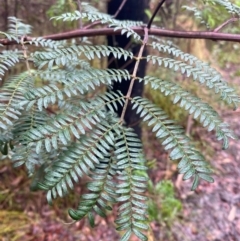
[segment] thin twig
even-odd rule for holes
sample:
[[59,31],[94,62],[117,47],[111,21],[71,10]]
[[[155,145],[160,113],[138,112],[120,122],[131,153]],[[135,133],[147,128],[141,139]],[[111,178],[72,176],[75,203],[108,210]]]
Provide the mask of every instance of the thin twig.
[[141,120],[140,118],[139,120],[127,126],[132,127],[133,127],[137,125],[140,125],[138,124],[142,121]]
[[230,23],[234,22],[239,21],[239,18],[232,18],[230,19],[229,19],[216,28],[215,28],[213,32],[218,32],[223,28]]
[[134,59],[130,59],[126,62],[124,62],[126,63],[119,68],[120,69],[125,69],[132,63]]
[[[128,50],[131,45],[132,43],[130,40],[123,49],[127,50],[127,48]],[[113,56],[108,62],[108,66],[115,60],[117,59]]]
[[92,27],[97,25],[102,23],[101,22],[99,19],[98,21],[96,21],[87,25],[82,28],[84,29],[88,29],[92,28]]
[[123,0],[121,4],[114,15],[113,16],[115,19],[117,17],[119,13],[122,9],[127,1],[128,0]]
[[[123,0],[121,4],[113,16],[113,18],[116,18],[117,17],[119,13],[122,9],[126,3],[127,1],[128,0]],[[101,22],[99,19],[98,21],[96,21],[90,24],[85,26],[84,29],[88,29],[92,28],[92,27],[97,25],[102,23]]]
[[150,29],[153,21],[156,16],[156,15],[166,0],[160,0],[160,2],[159,2],[157,7],[154,12],[147,26],[148,29]]
[[128,91],[126,97],[126,101],[123,108],[120,120],[121,123],[123,123],[126,112],[130,98],[131,98],[132,91],[133,89],[134,83],[137,77],[137,73],[141,58],[142,58],[143,52],[146,45],[148,41],[148,29],[146,28],[144,28],[144,39],[138,54],[137,60],[135,64],[132,76],[132,79],[130,83]]
[[[81,0],[77,0],[78,6],[79,11],[82,16],[82,9]],[[82,29],[82,18],[80,18],[79,21],[79,28]]]
[[31,75],[31,69],[29,64],[27,52],[27,48],[24,43],[24,40],[25,36],[22,36],[21,39],[21,43],[23,51],[23,53],[26,65],[29,75]]
[[185,134],[188,136],[190,136],[193,122],[193,118],[192,115],[189,115],[187,121],[187,126]]

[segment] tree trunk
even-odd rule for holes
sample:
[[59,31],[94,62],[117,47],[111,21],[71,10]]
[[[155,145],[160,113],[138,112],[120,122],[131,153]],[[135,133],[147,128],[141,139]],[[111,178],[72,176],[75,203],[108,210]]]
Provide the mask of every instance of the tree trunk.
[[8,24],[9,10],[8,0],[4,0],[4,15],[3,13],[4,19],[4,31],[7,31],[8,29]]
[[[147,22],[147,17],[144,11],[148,6],[148,0],[127,0],[124,6],[117,16],[117,19],[122,20],[130,20]],[[108,37],[108,45],[111,46],[121,47],[122,48],[131,50],[135,56],[137,55],[140,47],[141,46],[131,42],[131,38],[127,38],[124,34],[123,36],[112,36]],[[134,129],[140,138],[141,136],[141,128],[139,124],[139,115],[136,114],[136,112],[131,110],[131,103],[127,109],[125,117],[126,124]],[[118,60],[114,59],[113,61],[113,56],[109,56],[109,68],[114,68],[116,69],[123,68],[128,70],[131,75],[135,64],[135,60],[127,64],[123,59]],[[113,91],[120,90],[125,96],[129,87],[130,81],[123,81],[120,83],[115,82],[113,86]],[[113,16],[117,11],[123,0],[110,0],[108,7],[108,13]],[[142,96],[143,92],[143,82],[140,83],[136,80],[132,93],[132,97],[137,96]],[[146,61],[141,61],[138,69],[137,76],[144,77],[146,68]],[[122,111],[122,107],[118,105],[118,115],[120,116]],[[146,55],[146,50],[143,54]]]

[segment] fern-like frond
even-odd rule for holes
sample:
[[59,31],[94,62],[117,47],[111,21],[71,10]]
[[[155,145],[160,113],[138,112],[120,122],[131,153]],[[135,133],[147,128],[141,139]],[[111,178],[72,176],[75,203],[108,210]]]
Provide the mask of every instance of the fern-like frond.
[[[164,67],[166,64],[168,68],[174,68],[174,71],[180,70],[182,74],[186,74],[189,77],[191,74],[195,80],[198,78],[201,84],[207,83],[205,84],[210,88],[214,88],[216,93],[220,93],[221,97],[229,103],[233,103],[236,109],[239,104],[240,100],[238,95],[236,94],[234,89],[228,86],[226,81],[221,75],[218,71],[213,68],[206,63],[194,56],[188,53],[185,53],[178,48],[174,46],[153,42],[151,46],[161,52],[167,53],[188,63],[187,64],[174,60],[169,60],[168,57],[164,63]],[[168,65],[167,61],[170,61],[169,65]]]
[[51,19],[54,19],[58,21],[60,20],[65,21],[75,21],[81,19],[87,19],[87,20],[92,22],[97,21],[102,21],[102,23],[110,22],[113,20],[112,16],[105,13],[102,13],[98,11],[92,11],[82,12],[82,13],[77,10],[72,13],[66,13],[62,14],[59,16],[52,17]]
[[[226,102],[230,104],[234,104],[234,107],[237,108],[240,102],[240,97],[236,94],[234,89],[227,84],[216,71],[214,73],[211,68],[208,68],[208,65],[204,64],[204,65],[200,64],[203,62],[197,62],[195,66],[192,64],[187,64],[183,61],[177,60],[170,58],[161,57],[149,55],[148,57],[147,55],[147,59],[148,63],[150,60],[153,64],[157,64],[160,66],[171,69],[175,71],[180,71],[183,75],[184,73],[188,77],[192,76],[194,80],[199,80],[197,81],[201,84],[205,84],[209,89],[213,89],[214,87],[215,94],[219,93],[221,95],[221,99],[225,100]],[[187,58],[189,57],[188,55]]]
[[94,46],[88,45],[81,45],[77,46],[75,45],[70,46],[72,47],[64,48],[60,48],[53,50],[45,52],[36,52],[30,55],[33,58],[34,62],[39,68],[40,69],[47,64],[49,69],[51,69],[53,65],[58,65],[63,66],[70,62],[75,61],[77,60],[79,56],[84,55],[87,59],[91,60],[95,58],[107,57],[111,54],[117,59],[124,57],[125,60],[129,59],[128,58],[132,59],[134,54],[130,52],[123,49],[109,46],[101,45]]
[[[96,214],[105,217],[108,211],[112,211],[113,205],[117,204],[116,230],[123,234],[120,241],[129,241],[132,235],[143,241],[147,240],[148,220],[147,200],[148,174],[142,144],[134,130],[125,126],[124,122],[127,118],[129,107],[139,116],[140,121],[145,122],[160,141],[172,160],[179,161],[178,168],[184,180],[193,179],[192,190],[196,189],[201,179],[213,183],[212,171],[206,160],[186,135],[184,129],[168,117],[166,113],[148,100],[135,95],[133,81],[142,81],[153,89],[158,90],[189,113],[209,131],[215,131],[217,139],[223,141],[223,147],[227,149],[230,138],[236,137],[214,109],[202,100],[185,90],[178,84],[148,76],[138,77],[141,71],[139,61],[147,61],[181,73],[207,86],[212,92],[219,93],[222,99],[238,107],[240,98],[217,71],[191,54],[185,53],[172,42],[153,36],[145,36],[149,43],[143,43],[139,34],[134,29],[147,26],[141,22],[114,19],[115,17],[99,11],[88,3],[79,1],[82,10],[62,14],[51,19],[66,21],[80,21],[87,28],[99,23],[132,39],[136,46],[128,51],[122,48],[91,43],[87,38],[58,41],[38,37],[30,38],[31,26],[14,17],[9,18],[9,29],[7,33],[0,32],[3,37],[1,48],[6,44],[15,44],[19,50],[0,51],[0,76],[6,76],[8,70],[21,62],[26,62],[27,71],[6,80],[0,86],[0,157],[9,157],[15,167],[24,165],[30,176],[36,175],[30,190],[45,190],[49,204],[55,199],[64,196],[83,180],[87,179],[86,192],[81,193],[79,205],[76,209],[69,209],[69,214],[75,221],[88,217],[90,225],[94,227],[94,218]],[[207,11],[214,9],[218,10],[214,5],[218,5],[225,15],[231,13],[235,20],[240,14],[240,7],[228,0],[202,0],[208,7]],[[94,69],[94,59],[103,59],[101,66],[105,66],[107,59],[119,59],[126,62],[125,67],[134,69],[132,76],[126,69]],[[76,9],[76,4],[71,1],[71,6],[65,1],[57,1],[58,13],[62,13],[67,6],[70,11]],[[184,7],[193,13],[201,22],[205,23],[201,13],[193,6]],[[158,56],[143,56],[145,44],[153,48]],[[126,81],[126,90],[116,91],[115,82]],[[141,50],[138,57],[134,56],[138,43]],[[120,105],[123,109],[120,119],[116,113]],[[133,68],[128,65],[133,59],[136,63]],[[57,12],[52,7],[49,13]],[[32,45],[28,50],[26,46]]]
[[78,67],[80,67],[80,69],[91,71],[95,71],[96,70],[91,67],[90,63],[85,60],[81,59],[77,59],[71,62],[71,63],[67,64],[63,70],[61,67],[57,66],[53,67],[50,69],[42,70],[38,70],[35,75],[37,78],[39,77],[43,80],[51,82],[58,82],[64,84],[60,81],[63,80],[67,80],[68,76],[77,75],[82,74],[78,72]]
[[79,220],[88,215],[89,222],[92,227],[94,227],[94,212],[102,217],[106,217],[106,211],[112,211],[112,206],[116,201],[117,194],[115,189],[116,187],[116,182],[114,178],[116,174],[117,167],[113,158],[109,155],[105,155],[104,159],[100,159],[99,164],[97,164],[95,169],[91,171],[91,175],[92,180],[87,184],[87,188],[91,192],[86,194],[81,195],[81,199],[77,210],[69,209],[69,215],[75,220]]
[[9,70],[9,69],[17,64],[20,60],[19,52],[13,51],[9,51],[10,50],[6,51],[2,51],[0,55],[0,82],[2,79],[1,75],[2,76],[4,76],[5,72]]
[[[152,46],[154,42],[156,42],[160,44],[163,44],[169,47],[175,47],[177,49],[179,48],[176,44],[169,40],[165,40],[161,38],[155,36],[151,36],[150,34],[149,39],[155,40],[152,42]],[[146,45],[151,46],[151,44],[149,43]]]
[[38,88],[30,89],[26,91],[25,95],[25,99],[19,103],[19,106],[26,106],[27,111],[33,104],[37,103],[39,110],[46,108],[51,104],[55,104],[59,100],[64,100],[64,95],[69,98],[73,96],[72,95],[76,96],[79,94],[83,94],[90,90],[94,90],[101,84],[111,85],[112,81],[116,81],[129,80],[130,76],[128,72],[124,70],[118,70],[110,69],[104,70],[90,69],[88,70],[76,70],[73,72],[68,72],[64,79],[61,82],[58,78],[57,80],[65,86],[59,87],[55,84],[51,84]]
[[116,201],[121,203],[118,209],[118,216],[115,221],[117,225],[117,231],[125,231],[125,234],[122,236],[121,241],[128,240],[133,232],[140,240],[147,240],[147,237],[141,232],[148,229],[147,220],[147,206],[145,202],[147,198],[144,194],[146,187],[146,181],[148,180],[142,172],[146,172],[145,159],[142,153],[141,147],[141,143],[137,136],[132,129],[123,127],[119,127],[119,133],[116,139],[115,147],[116,149],[114,153],[116,157],[118,173],[118,179],[120,182],[116,187],[116,192],[120,195]]
[[[5,36],[8,40],[13,41],[11,40],[16,41],[16,43],[19,43],[20,42],[19,38],[14,35],[0,31],[0,35],[4,35],[4,38]],[[4,45],[0,44],[1,47]]]
[[208,28],[210,28],[209,24],[206,22],[203,16],[203,11],[197,7],[196,6],[192,7],[185,5],[183,6],[182,7],[182,8],[190,12],[193,12],[195,18],[200,21],[200,23],[205,25]]
[[33,174],[36,166],[43,165],[41,164],[47,163],[57,157],[57,152],[53,151],[50,153],[44,152],[37,154],[35,149],[36,149],[34,145],[28,145],[30,146],[25,145],[26,141],[25,136],[26,133],[36,128],[41,125],[45,125],[49,121],[50,117],[45,111],[39,112],[35,105],[28,111],[23,111],[17,120],[14,120],[14,125],[11,130],[12,138],[11,137],[13,148],[13,152],[12,159],[14,166],[19,167],[17,166],[25,165],[29,173],[29,174]]
[[79,142],[74,143],[67,148],[59,157],[57,161],[55,161],[53,165],[45,176],[45,180],[39,186],[40,188],[48,191],[47,196],[48,202],[52,203],[52,199],[58,196],[62,197],[68,191],[68,187],[72,189],[74,187],[72,181],[78,182],[79,177],[83,177],[84,174],[89,175],[90,171],[95,169],[96,165],[100,164],[100,160],[104,159],[104,155],[108,155],[110,149],[114,142],[114,129],[118,124],[118,122],[110,126],[107,122],[102,121],[101,124],[99,122],[97,129],[93,130],[90,134],[80,139]]
[[39,38],[32,38],[31,41],[29,41],[25,42],[31,44],[29,45],[34,45],[38,47],[39,46],[47,48],[47,47],[52,48],[56,48],[63,47],[62,43],[57,41],[54,41],[50,39],[45,39],[41,37],[37,37]]
[[[44,125],[45,123],[49,118],[49,117],[44,111],[40,112],[36,111],[36,106],[33,106],[31,110],[27,112],[23,110],[20,110],[20,113],[15,107],[11,108],[18,114],[17,118],[11,120],[12,124],[8,126],[8,129],[6,130],[1,131],[0,138],[0,143],[5,144],[3,149],[5,153],[1,153],[5,155],[9,154],[10,148],[12,151],[16,147],[22,146],[22,139],[25,133],[31,129],[36,127],[39,125]],[[11,154],[15,155],[15,149]],[[20,165],[24,164],[25,162],[23,161]]]
[[117,101],[122,105],[123,103],[124,97],[119,94],[109,94],[105,96],[100,96],[94,99],[90,102],[79,101],[78,105],[72,105],[69,109],[69,105],[67,105],[68,109],[69,110],[63,111],[50,120],[48,124],[38,126],[35,128],[28,131],[24,134],[25,145],[33,145],[35,142],[36,148],[36,152],[37,154],[41,152],[44,145],[47,152],[51,152],[53,148],[57,150],[59,142],[65,145],[72,141],[73,136],[78,139],[86,133],[86,129],[91,129],[95,126],[100,124],[106,116],[106,107],[107,107],[114,112],[113,106],[117,107]]
[[14,153],[13,153],[11,161],[13,162],[13,166],[15,167],[19,167],[20,166],[25,165],[28,172],[30,176],[34,174],[36,165],[37,166],[39,166],[45,163],[54,162],[58,157],[58,153],[55,151],[50,152],[52,153],[42,152],[38,154],[37,154],[35,150],[36,149],[35,146],[22,146],[21,144],[13,148]]
[[[125,98],[120,91],[112,92],[113,91],[98,95],[100,96],[95,96],[92,98],[87,98],[88,100],[91,104],[95,103],[97,107],[95,107],[105,111],[107,109],[106,108],[113,113],[115,113],[118,109],[118,104],[122,107],[125,102]],[[75,111],[75,109],[79,108],[79,102],[81,106],[82,105],[81,102],[84,105],[85,96],[81,97],[72,98],[67,100],[59,101],[59,108],[64,111],[65,110],[71,111]],[[83,108],[87,109],[87,105]]]
[[207,0],[207,2],[209,2],[213,4],[218,4],[224,8],[227,12],[233,15],[240,16],[240,7],[233,3],[228,0]]
[[132,37],[136,40],[140,40],[141,38],[136,32],[131,29],[131,27],[141,26],[145,25],[142,22],[138,21],[122,21],[114,19],[112,16],[107,14],[96,11],[82,12],[82,13],[76,10],[75,12],[71,13],[65,13],[59,16],[53,17],[52,19],[60,20],[65,21],[75,21],[81,19],[87,19],[87,20],[92,22],[96,21],[100,21],[103,24],[108,24],[109,27],[113,27],[115,31],[119,29],[121,29],[121,35],[126,34],[127,37],[134,36]]
[[76,59],[76,60],[71,62],[71,64],[66,64],[65,68],[66,68],[67,71],[73,71],[78,67],[80,67],[82,69],[90,69],[91,67],[90,63],[88,61],[81,59]]
[[31,34],[32,26],[27,24],[25,24],[19,19],[15,17],[10,17],[8,18],[9,22],[8,29],[8,34],[12,35],[17,37],[26,36],[30,34]]
[[170,150],[170,159],[175,160],[181,159],[178,165],[179,172],[184,174],[183,179],[186,180],[194,176],[194,181],[192,187],[193,190],[197,187],[199,178],[201,178],[209,182],[213,182],[212,177],[208,174],[212,172],[208,167],[208,165],[201,153],[195,149],[195,148],[191,143],[189,138],[185,135],[184,130],[181,126],[177,125],[175,121],[169,119],[166,113],[148,100],[140,97],[134,97],[132,100],[133,105],[133,109],[137,108],[137,113],[139,113],[141,118],[148,123],[148,126],[153,126],[152,132],[156,132],[156,137],[162,140],[162,144],[166,150]]
[[136,33],[133,29],[130,28],[138,26],[143,26],[145,25],[141,22],[130,21],[126,21],[112,20],[112,22],[110,22],[109,27],[113,27],[115,32],[116,31],[120,29],[121,29],[121,35],[126,34],[127,38],[128,37],[132,36],[136,41],[140,41],[141,39],[140,35]]
[[4,130],[8,129],[9,126],[13,126],[13,120],[17,120],[21,114],[21,110],[17,109],[16,107],[24,98],[22,91],[32,86],[32,79],[28,72],[26,72],[19,75],[13,77],[8,80],[1,89],[0,94],[0,130],[4,129]]
[[27,132],[31,130],[39,127],[44,125],[52,119],[50,117],[45,110],[41,111],[42,112],[38,111],[38,110],[36,105],[33,105],[31,109],[28,111],[23,110],[21,113],[21,114],[18,119],[14,121],[14,125],[11,130],[13,135],[13,138],[15,145],[19,145],[18,144],[22,145],[24,140],[24,136]]
[[174,105],[175,104],[179,103],[181,108],[183,108],[191,114],[192,114],[194,119],[199,119],[200,123],[209,131],[216,130],[216,136],[218,140],[223,140],[223,148],[227,150],[229,143],[229,138],[236,139],[234,134],[231,129],[228,128],[228,124],[224,123],[221,119],[217,112],[208,104],[204,102],[199,98],[189,92],[184,90],[182,87],[175,83],[168,81],[161,80],[155,77],[145,76],[144,80],[146,84],[150,84],[153,89],[159,89],[166,96],[173,96],[172,100]]
[[[41,71],[36,72],[35,76],[48,81],[52,83],[58,83],[66,85],[68,88],[76,82],[76,84],[82,84],[84,89],[88,90],[90,86],[94,91],[95,87],[93,86],[99,86],[102,84],[108,85],[112,83],[112,81],[117,81],[121,82],[121,80],[129,80],[131,77],[127,70],[115,69],[98,69],[92,68],[85,62],[83,64],[82,70],[75,68],[74,70],[70,69],[60,69],[57,67],[51,70],[47,70]],[[81,93],[85,92],[79,89],[79,92]]]
[[84,12],[99,12],[99,10],[95,7],[89,3],[87,2],[81,2],[82,10]]

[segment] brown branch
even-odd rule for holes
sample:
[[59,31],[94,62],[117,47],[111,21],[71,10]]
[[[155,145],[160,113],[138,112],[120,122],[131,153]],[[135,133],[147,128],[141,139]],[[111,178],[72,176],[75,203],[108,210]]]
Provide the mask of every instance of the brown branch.
[[153,21],[156,15],[166,0],[160,0],[157,7],[154,12],[147,26],[148,29],[150,29]]
[[215,28],[213,32],[218,32],[223,28],[230,23],[235,22],[239,20],[239,18],[232,18],[230,19],[229,19],[216,28]]
[[89,29],[97,25],[101,24],[101,21],[99,20],[95,21],[94,22],[89,24],[83,27],[85,28],[82,29]]
[[31,70],[28,59],[27,48],[24,43],[24,35],[21,39],[21,43],[23,51],[23,53],[26,65],[29,75],[31,75]]
[[120,120],[121,123],[123,123],[125,115],[128,105],[129,101],[131,97],[132,91],[134,85],[134,81],[136,80],[137,73],[141,58],[142,58],[143,52],[146,45],[148,41],[148,29],[146,28],[144,28],[144,37],[143,42],[138,54],[137,60],[135,64],[132,76],[132,79],[130,83],[128,91],[126,97],[126,101],[123,108]]
[[122,65],[119,69],[125,69],[132,63],[134,59],[130,59],[126,62],[124,62],[126,63]]
[[126,3],[127,1],[128,0],[123,0],[121,4],[114,15],[113,16],[115,19],[117,17],[119,13],[122,9]]
[[[157,28],[150,28],[148,34],[152,35],[164,37],[178,38],[195,39],[201,39],[218,40],[236,42],[240,42],[240,34],[216,33],[218,32],[200,31],[181,31],[169,30]],[[121,28],[115,32],[113,28],[107,28],[94,29],[80,29],[51,35],[41,36],[45,39],[58,40],[62,40],[75,38],[80,37],[99,36],[106,35],[104,36],[115,35],[121,35]],[[0,44],[5,45],[9,45],[20,44],[15,41],[11,41],[7,39],[0,39]],[[144,27],[134,27],[131,29],[140,35],[144,35]],[[23,41],[32,41],[33,37],[25,37]]]

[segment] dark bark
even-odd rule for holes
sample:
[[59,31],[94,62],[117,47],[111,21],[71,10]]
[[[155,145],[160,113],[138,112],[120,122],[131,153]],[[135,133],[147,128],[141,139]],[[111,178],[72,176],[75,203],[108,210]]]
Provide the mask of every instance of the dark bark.
[[14,9],[14,15],[12,16],[16,16],[14,17],[18,18],[18,14],[19,2],[18,0],[15,0]]
[[[122,20],[127,20],[142,21],[146,23],[147,20],[144,12],[148,5],[148,0],[143,0],[139,1],[133,0],[127,0],[124,6],[117,16],[117,19]],[[121,35],[117,36],[108,36],[108,46],[116,46],[129,49],[137,56],[140,46],[132,43],[131,38],[127,38],[124,36]],[[133,128],[140,138],[141,136],[141,129],[139,123],[139,116],[135,112],[131,110],[131,105],[129,105],[126,112],[125,119],[127,125]],[[109,64],[109,68],[119,69],[119,68],[123,67],[128,70],[131,75],[135,62],[133,61],[126,65],[126,61],[123,59],[118,60],[114,59],[112,62],[112,56],[108,59],[110,60]],[[130,81],[124,81],[120,83],[115,82],[113,86],[114,91],[120,90],[125,96],[129,87]],[[111,0],[108,5],[108,13],[112,15],[116,13],[118,9],[121,4],[122,0]],[[134,85],[132,93],[132,97],[137,96],[141,96],[143,93],[143,82],[139,83],[137,80]],[[141,61],[137,74],[140,77],[144,77],[146,68],[146,61]],[[118,108],[118,115],[120,116],[122,112],[122,108],[120,105]],[[144,54],[146,56],[146,50]]]
[[4,15],[3,13],[4,17],[4,31],[7,31],[8,27],[8,21],[9,13],[9,9],[8,0],[4,0]]

